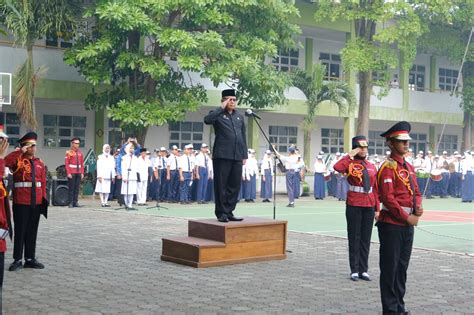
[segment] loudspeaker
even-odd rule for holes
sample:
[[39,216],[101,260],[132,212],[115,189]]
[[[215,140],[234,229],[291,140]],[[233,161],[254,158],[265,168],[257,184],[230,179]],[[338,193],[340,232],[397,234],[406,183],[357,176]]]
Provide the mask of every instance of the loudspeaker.
[[68,180],[66,179],[55,179],[54,181],[53,179],[52,192],[52,205],[57,206],[64,206],[68,205],[69,201],[69,193]]

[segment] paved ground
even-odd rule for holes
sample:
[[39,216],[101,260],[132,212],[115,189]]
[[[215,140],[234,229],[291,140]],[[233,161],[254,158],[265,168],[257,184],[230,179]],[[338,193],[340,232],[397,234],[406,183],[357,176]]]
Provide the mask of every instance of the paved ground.
[[[256,314],[278,313],[343,314],[349,313],[376,314],[380,309],[378,282],[378,245],[373,243],[370,259],[371,272],[376,281],[355,283],[348,280],[347,241],[340,238],[293,232],[288,233],[288,260],[265,262],[205,269],[197,269],[160,261],[162,236],[186,235],[186,219],[161,217],[121,211],[98,211],[87,208],[73,209],[52,207],[49,220],[42,219],[38,241],[37,258],[47,266],[44,270],[21,270],[14,273],[6,271],[3,296],[4,314],[66,313],[149,314],[161,313],[180,314],[222,314],[238,312]],[[415,314],[472,314],[474,309],[474,260],[473,256],[414,249],[408,277],[407,307]],[[10,264],[11,244],[6,261]]]

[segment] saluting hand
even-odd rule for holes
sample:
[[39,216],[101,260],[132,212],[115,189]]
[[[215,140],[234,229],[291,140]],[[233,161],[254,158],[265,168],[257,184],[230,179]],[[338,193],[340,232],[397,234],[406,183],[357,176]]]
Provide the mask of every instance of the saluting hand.
[[360,147],[358,147],[352,150],[348,153],[351,159],[353,159],[360,151]]
[[229,99],[227,99],[221,102],[221,108],[225,110],[229,101]]
[[6,154],[8,148],[9,142],[8,144],[8,139],[2,138],[0,138],[0,158],[4,158]]

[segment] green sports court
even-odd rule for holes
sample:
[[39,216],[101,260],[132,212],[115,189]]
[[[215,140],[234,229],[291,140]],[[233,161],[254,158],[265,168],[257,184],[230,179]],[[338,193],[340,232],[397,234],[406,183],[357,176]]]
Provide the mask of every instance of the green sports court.
[[[415,247],[460,253],[474,254],[474,203],[462,203],[460,199],[449,198],[445,199],[436,198],[423,200],[424,214],[415,232]],[[309,233],[339,237],[346,237],[345,203],[332,198],[327,198],[323,200],[315,200],[311,197],[301,197],[297,199],[295,208],[286,208],[287,200],[283,194],[277,197],[276,210],[276,219],[288,220],[288,227],[289,231]],[[139,207],[139,213],[164,216],[179,217],[191,219],[200,219],[213,217],[214,204],[199,204],[183,205],[162,203],[169,209],[157,208],[147,209],[143,207]],[[239,202],[235,213],[239,216],[255,216],[273,218],[273,203],[263,203],[258,199],[253,203]],[[378,243],[377,228],[373,228],[372,240]]]

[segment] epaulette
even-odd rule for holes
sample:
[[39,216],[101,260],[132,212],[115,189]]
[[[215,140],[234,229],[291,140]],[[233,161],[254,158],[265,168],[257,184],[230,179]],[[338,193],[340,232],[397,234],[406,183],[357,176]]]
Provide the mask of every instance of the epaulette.
[[382,166],[385,168],[393,169],[397,169],[397,162],[391,158],[389,158],[383,162]]

